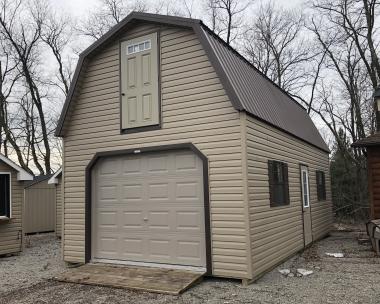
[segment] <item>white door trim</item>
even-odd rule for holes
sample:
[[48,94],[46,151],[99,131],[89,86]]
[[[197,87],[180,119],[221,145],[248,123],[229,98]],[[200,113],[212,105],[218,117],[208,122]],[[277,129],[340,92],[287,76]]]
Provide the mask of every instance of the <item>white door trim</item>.
[[[310,196],[309,177],[308,168],[305,166],[301,166],[301,182],[302,194],[302,198],[303,208],[310,208]],[[305,188],[306,185],[306,190]],[[305,177],[305,181],[304,179]]]

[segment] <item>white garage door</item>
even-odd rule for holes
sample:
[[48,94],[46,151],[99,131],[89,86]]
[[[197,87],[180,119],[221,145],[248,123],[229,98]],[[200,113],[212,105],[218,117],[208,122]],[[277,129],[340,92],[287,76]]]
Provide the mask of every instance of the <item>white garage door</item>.
[[92,260],[110,260],[172,264],[199,267],[206,266],[203,182],[202,160],[190,151],[165,152],[120,156],[100,159],[92,170]]

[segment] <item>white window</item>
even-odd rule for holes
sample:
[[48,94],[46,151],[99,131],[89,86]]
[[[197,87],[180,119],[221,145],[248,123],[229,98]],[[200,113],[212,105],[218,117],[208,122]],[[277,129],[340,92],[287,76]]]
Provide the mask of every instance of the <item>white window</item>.
[[7,172],[0,172],[0,219],[9,218],[11,217],[11,173]]
[[148,41],[145,41],[133,44],[127,46],[127,55],[128,55],[144,51],[151,49],[151,40],[146,40]]
[[308,171],[307,167],[303,167],[301,170],[302,186],[303,205],[304,208],[309,208],[310,204],[309,195],[309,184]]

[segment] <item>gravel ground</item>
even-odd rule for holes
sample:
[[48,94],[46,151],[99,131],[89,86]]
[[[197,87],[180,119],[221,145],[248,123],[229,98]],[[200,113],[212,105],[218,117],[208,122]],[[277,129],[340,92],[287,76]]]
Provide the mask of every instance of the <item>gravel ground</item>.
[[61,261],[60,249],[61,243],[57,239],[54,233],[49,233],[47,234],[43,234],[28,236],[25,239],[25,248],[23,252],[18,255],[4,257],[0,257],[0,293],[8,292],[22,288],[28,287],[49,278],[58,273],[62,272],[65,268],[63,261]]
[[[380,258],[375,257],[368,244],[359,245],[356,239],[357,233],[353,232],[335,231],[331,236],[319,242],[301,254],[294,257],[279,267],[267,274],[255,283],[244,288],[239,281],[228,280],[208,279],[183,294],[179,296],[172,296],[101,287],[62,283],[46,280],[30,287],[0,294],[0,303],[132,303],[136,304],[141,303],[147,304],[156,303],[220,303],[224,304],[241,303],[308,303],[312,304],[327,303],[341,304],[358,303],[379,303],[380,295]],[[284,277],[277,270],[288,268],[294,271],[298,268],[304,268],[315,272],[308,277]],[[345,258],[326,257],[326,252],[344,252]],[[16,266],[20,277],[24,277],[25,271],[25,266]],[[44,261],[36,269],[36,274],[41,271]],[[4,272],[0,272],[1,277]]]

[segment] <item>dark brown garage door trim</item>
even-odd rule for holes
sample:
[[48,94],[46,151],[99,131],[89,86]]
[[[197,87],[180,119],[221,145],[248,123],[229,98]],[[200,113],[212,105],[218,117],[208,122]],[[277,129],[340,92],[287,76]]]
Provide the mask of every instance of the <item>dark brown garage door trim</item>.
[[200,157],[203,163],[204,200],[205,220],[206,244],[206,274],[211,276],[212,272],[211,238],[210,218],[209,195],[208,166],[208,160],[206,156],[191,143],[181,143],[183,144],[168,145],[148,147],[113,151],[100,152],[96,153],[86,168],[85,177],[85,188],[86,186],[85,195],[85,262],[88,263],[91,259],[91,192],[92,194],[91,187],[92,187],[91,174],[92,169],[100,158],[132,154],[143,154],[164,151],[189,150],[193,151],[196,155]]

